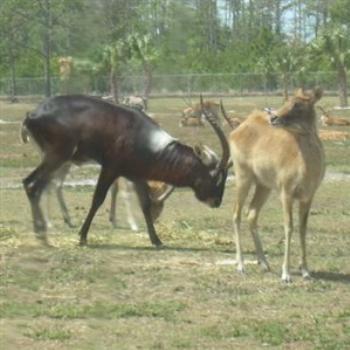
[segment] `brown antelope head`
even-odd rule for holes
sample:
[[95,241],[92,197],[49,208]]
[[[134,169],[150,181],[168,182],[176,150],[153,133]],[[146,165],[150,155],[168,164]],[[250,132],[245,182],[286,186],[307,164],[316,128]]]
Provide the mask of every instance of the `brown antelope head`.
[[209,171],[209,176],[201,177],[197,178],[194,184],[194,189],[196,197],[211,207],[216,207],[220,206],[223,196],[228,169],[230,165],[229,161],[230,153],[228,142],[221,128],[218,124],[218,116],[216,112],[211,110],[207,110],[204,105],[202,96],[200,96],[200,101],[203,113],[206,119],[209,123],[218,137],[222,148],[222,155],[220,159],[209,147],[197,146],[194,149],[195,154],[200,158],[202,163]]
[[270,123],[274,126],[281,126],[285,128],[290,128],[299,127],[303,124],[308,125],[313,125],[316,121],[316,116],[314,108],[314,104],[322,97],[322,90],[318,88],[308,92],[306,92],[302,89],[298,89],[292,97],[278,110],[274,112],[269,112],[270,118]]

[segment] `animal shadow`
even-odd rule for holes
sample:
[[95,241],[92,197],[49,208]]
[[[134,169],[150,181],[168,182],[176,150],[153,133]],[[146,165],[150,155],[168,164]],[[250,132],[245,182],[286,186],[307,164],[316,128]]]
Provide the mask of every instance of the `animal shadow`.
[[350,274],[338,273],[339,272],[321,271],[315,271],[311,274],[314,279],[322,280],[334,282],[338,282],[343,283],[350,284]]

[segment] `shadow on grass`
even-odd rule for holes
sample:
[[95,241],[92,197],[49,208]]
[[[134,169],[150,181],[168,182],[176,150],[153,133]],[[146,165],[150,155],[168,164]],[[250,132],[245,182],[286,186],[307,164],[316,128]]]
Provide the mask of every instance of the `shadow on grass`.
[[216,252],[233,254],[233,251],[229,249],[216,249],[208,247],[185,247],[167,246],[155,247],[151,246],[147,247],[136,246],[132,246],[116,244],[105,244],[88,244],[87,246],[88,248],[106,250],[119,250],[152,251],[168,251],[187,252],[191,253],[196,252]]
[[339,273],[326,271],[316,271],[311,274],[314,279],[318,279],[328,281],[339,282],[343,283],[350,284],[350,274]]

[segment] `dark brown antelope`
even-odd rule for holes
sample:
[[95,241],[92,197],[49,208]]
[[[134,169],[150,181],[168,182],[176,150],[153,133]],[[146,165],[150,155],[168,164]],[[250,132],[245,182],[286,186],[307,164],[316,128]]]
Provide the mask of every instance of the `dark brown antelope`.
[[150,210],[150,200],[147,189],[147,180],[157,180],[179,187],[189,187],[193,189],[197,198],[212,207],[218,207],[222,201],[227,173],[229,154],[229,147],[223,132],[216,122],[217,116],[204,112],[220,141],[223,152],[221,160],[212,152],[210,157],[203,157],[193,148],[183,144],[169,135],[142,111],[115,105],[89,96],[58,96],[42,102],[34,112],[27,116],[23,124],[40,148],[43,154],[42,162],[23,182],[32,210],[34,230],[45,241],[47,228],[40,204],[40,198],[43,191],[56,171],[68,162],[80,164],[93,160],[102,166],[90,209],[80,231],[80,244],[85,246],[89,229],[96,212],[104,200],[109,188],[120,175],[132,181],[138,194],[152,244],[158,246],[162,244],[155,231]]
[[229,139],[236,177],[237,196],[235,201],[233,219],[236,242],[237,270],[244,273],[244,264],[241,245],[241,232],[240,228],[242,207],[247,197],[250,188],[254,185],[255,191],[248,209],[248,218],[249,228],[255,244],[258,261],[264,269],[269,270],[269,266],[264,254],[257,227],[258,216],[272,189],[276,189],[279,193],[283,208],[285,237],[285,251],[282,269],[282,280],[287,282],[291,281],[290,272],[290,245],[293,228],[292,209],[294,200],[299,201],[299,226],[301,246],[301,274],[305,279],[310,276],[306,259],[306,239],[307,223],[311,204],[315,193],[323,178],[325,170],[323,147],[318,135],[314,104],[322,97],[322,91],[318,89],[311,92],[300,90],[280,109],[276,113],[255,111],[237,128],[230,135]]
[[[71,219],[68,208],[64,198],[63,189],[64,183],[67,176],[70,171],[72,163],[66,162],[63,166],[56,170],[47,188],[48,195],[46,216],[44,215],[47,227],[52,227],[50,220],[50,209],[49,211],[50,194],[53,190],[55,194],[65,223],[71,228],[75,227]],[[138,231],[138,226],[134,216],[133,210],[130,199],[133,188],[132,184],[124,178],[120,177],[111,185],[111,203],[109,215],[109,220],[114,227],[117,227],[116,211],[117,195],[119,192],[123,200],[126,211],[126,218],[129,226],[132,231]],[[157,220],[163,210],[165,201],[170,195],[174,189],[174,187],[158,181],[147,181],[148,195],[150,199],[150,208],[151,216],[154,222]],[[21,138],[23,143],[29,143],[30,136],[27,129],[22,126],[21,133]]]

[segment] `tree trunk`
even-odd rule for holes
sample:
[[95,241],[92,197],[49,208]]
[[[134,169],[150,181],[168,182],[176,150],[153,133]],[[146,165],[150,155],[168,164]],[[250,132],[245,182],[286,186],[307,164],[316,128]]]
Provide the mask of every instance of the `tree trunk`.
[[46,55],[48,53],[46,52],[44,59],[44,67],[45,85],[45,95],[46,97],[50,97],[51,95],[51,79],[50,58],[50,54]]
[[148,102],[149,96],[151,92],[152,88],[152,68],[150,64],[146,63],[144,65],[144,91],[145,107],[146,111],[148,107]]
[[16,60],[12,52],[12,50],[10,54],[11,59],[11,63],[10,61],[11,67],[11,92],[10,101],[13,103],[18,102],[17,95],[17,90],[16,71]]
[[119,90],[118,77],[116,73],[115,69],[111,68],[110,73],[110,91],[114,101],[117,105],[119,102]]
[[287,101],[289,97],[288,89],[289,87],[289,77],[288,73],[283,73],[283,96],[285,101]]
[[46,97],[50,97],[52,93],[51,88],[51,68],[50,64],[51,56],[51,34],[52,20],[51,15],[50,0],[45,0],[45,22],[46,24],[44,36],[44,65],[45,87],[45,95]]
[[281,33],[281,18],[282,16],[281,3],[280,1],[276,1],[275,4],[275,32],[279,37]]
[[338,84],[339,92],[338,90],[340,101],[340,105],[341,107],[345,107],[348,106],[347,89],[347,76],[346,67],[342,65],[339,65],[338,68]]

